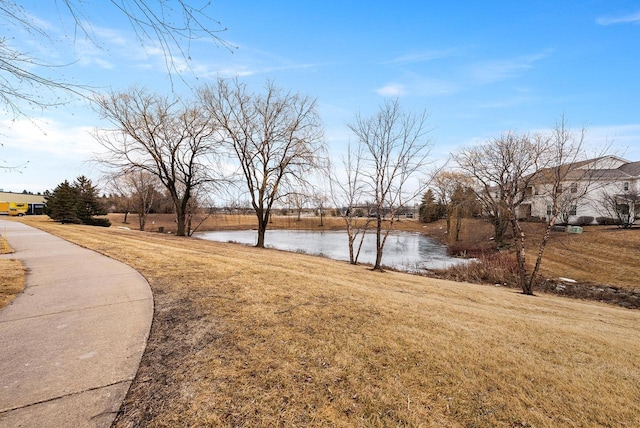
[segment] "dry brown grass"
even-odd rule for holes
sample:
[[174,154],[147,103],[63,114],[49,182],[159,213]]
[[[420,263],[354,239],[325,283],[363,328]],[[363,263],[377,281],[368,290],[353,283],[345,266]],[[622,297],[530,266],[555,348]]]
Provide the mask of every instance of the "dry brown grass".
[[[554,233],[553,238],[545,252],[545,257],[540,271],[543,276],[552,278],[567,277],[583,282],[616,286],[623,288],[640,290],[640,228],[624,229],[608,226],[587,226],[582,234]],[[531,252],[531,257],[536,256]]]
[[[0,259],[0,309],[8,305],[19,293],[23,291],[25,284],[25,272],[22,263],[18,260],[4,259]],[[0,254],[9,254],[14,252],[13,248],[6,242],[4,236],[0,240]]]
[[509,289],[449,282],[391,272],[382,274],[365,268],[311,256],[120,229],[62,225],[40,220],[36,226],[130,264],[147,278],[153,290],[155,305],[154,322],[142,364],[117,421],[117,426],[473,426],[625,426],[640,426],[640,341],[637,334],[640,312],[550,296],[527,297]]
[[0,259],[0,309],[9,304],[19,293],[23,291],[25,283],[25,272],[21,262],[19,260],[5,259]]

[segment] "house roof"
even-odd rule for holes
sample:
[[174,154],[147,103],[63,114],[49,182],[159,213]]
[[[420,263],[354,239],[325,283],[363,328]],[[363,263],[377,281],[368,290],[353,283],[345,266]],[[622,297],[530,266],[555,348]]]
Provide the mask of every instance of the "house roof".
[[[604,156],[602,157],[566,164],[560,166],[560,174],[565,177],[563,181],[578,181],[586,179],[609,180],[625,180],[636,177],[640,177],[640,161],[631,162],[615,156]],[[545,182],[553,179],[555,168],[545,168],[537,172],[537,182]],[[623,163],[616,168],[610,168],[614,165]],[[602,168],[598,165],[605,165],[609,168]]]
[[619,168],[618,169],[624,172],[633,177],[639,177],[640,175],[640,161],[635,161],[637,162],[631,162],[624,165],[623,165]]
[[[631,178],[629,174],[619,169],[595,169],[587,172],[591,179],[626,179]],[[581,175],[586,175],[583,171]]]

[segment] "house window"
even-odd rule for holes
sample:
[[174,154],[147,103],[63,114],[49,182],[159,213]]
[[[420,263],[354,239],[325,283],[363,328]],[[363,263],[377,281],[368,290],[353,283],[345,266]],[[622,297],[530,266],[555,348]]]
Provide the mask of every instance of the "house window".
[[558,184],[556,189],[556,193],[559,194],[563,192],[562,184],[560,184],[562,183]]
[[575,192],[576,194],[578,190],[578,186],[577,183],[572,183],[570,187],[570,192],[575,194]]
[[572,205],[570,208],[569,215],[573,216],[577,215],[577,205]]
[[528,186],[525,191],[525,195],[528,197],[533,195],[533,186]]
[[629,182],[624,182],[623,187],[624,191],[629,191]]

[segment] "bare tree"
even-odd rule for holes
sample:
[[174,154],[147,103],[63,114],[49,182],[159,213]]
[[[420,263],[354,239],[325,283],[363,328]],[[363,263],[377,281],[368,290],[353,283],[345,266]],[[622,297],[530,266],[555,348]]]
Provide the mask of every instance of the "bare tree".
[[614,192],[609,189],[602,189],[600,197],[601,202],[599,210],[608,217],[614,219],[620,228],[630,228],[634,226],[635,222],[640,216],[640,193],[636,190],[631,189],[621,192]]
[[118,174],[111,180],[110,184],[113,189],[128,202],[127,210],[132,209],[138,215],[139,230],[144,232],[147,217],[154,205],[160,184],[157,176],[152,174],[147,171],[138,169],[127,169],[122,173]]
[[525,234],[519,219],[518,210],[527,196],[526,191],[538,176],[537,172],[546,167],[548,146],[545,140],[538,136],[531,137],[527,134],[520,134],[509,132],[497,138],[475,147],[463,149],[454,155],[454,159],[461,168],[476,179],[480,183],[482,190],[481,194],[486,201],[485,206],[490,206],[505,213],[512,228],[516,254],[519,285],[524,294],[533,294],[530,281],[528,281],[526,269]]
[[570,211],[591,188],[593,177],[592,171],[585,162],[585,143],[586,129],[582,128],[576,132],[570,130],[567,121],[563,115],[549,136],[544,137],[546,150],[544,163],[550,166],[535,172],[535,178],[529,182],[532,187],[531,193],[538,193],[551,209],[547,216],[545,230],[540,242],[534,267],[528,279],[526,290],[532,292],[543,258],[544,250],[559,216]]
[[366,216],[364,222],[358,215],[358,210],[357,206],[363,204],[368,194],[363,178],[364,145],[359,144],[354,147],[350,142],[347,147],[346,153],[342,160],[344,177],[339,177],[335,170],[331,172],[331,178],[330,183],[332,200],[336,206],[345,208],[341,215],[344,220],[348,239],[349,260],[351,264],[357,264],[359,256],[364,240],[367,231],[371,222],[371,218]]
[[316,207],[320,220],[319,226],[324,228],[324,218],[327,202],[329,198],[325,192],[322,189],[316,188],[313,193],[311,199]]
[[220,134],[238,162],[258,223],[257,247],[265,247],[265,235],[274,203],[280,200],[285,200],[288,194],[295,192],[297,188],[310,186],[309,179],[312,172],[320,166],[324,155],[323,131],[316,109],[316,100],[302,95],[283,91],[270,82],[266,84],[263,93],[250,93],[246,85],[237,80],[229,81],[220,78],[216,85],[211,85],[201,94],[210,116],[221,130]]
[[[365,118],[358,114],[353,122],[348,125],[363,147],[363,176],[369,193],[375,204],[376,236],[376,258],[373,270],[382,270],[382,259],[385,242],[393,226],[395,214],[413,200],[424,192],[428,183],[419,181],[419,177],[426,173],[431,144],[428,134],[430,130],[426,126],[427,116],[426,111],[418,114],[405,112],[400,108],[399,101],[385,101],[374,116]],[[383,228],[383,220],[388,213],[388,220]]]
[[297,221],[301,221],[301,214],[303,209],[305,205],[309,199],[308,193],[304,192],[296,191],[298,192],[292,192],[287,195],[286,201],[289,206],[293,206],[296,212],[297,217]]
[[123,93],[114,93],[96,98],[96,103],[103,118],[107,119],[115,125],[116,129],[97,131],[94,135],[107,152],[96,157],[97,161],[103,165],[123,173],[134,170],[145,171],[157,178],[170,195],[175,209],[178,235],[185,236],[187,231],[187,216],[190,201],[196,191],[204,186],[222,183],[221,177],[216,175],[214,161],[219,152],[218,131],[212,118],[205,113],[201,105],[193,101],[173,100],[135,88]]
[[432,183],[432,187],[437,191],[438,201],[442,206],[446,207],[447,223],[447,232],[451,237],[452,231],[452,221],[455,220],[455,230],[453,231],[454,241],[458,240],[461,224],[461,220],[465,213],[470,210],[469,204],[473,201],[469,201],[465,189],[471,188],[474,183],[472,177],[464,173],[453,171],[445,171],[443,170],[434,176]]
[[[161,50],[169,76],[179,74],[183,65],[191,63],[191,45],[195,40],[206,39],[229,49],[234,48],[218,35],[226,29],[209,15],[207,9],[210,2],[198,0],[153,1],[143,0],[111,0],[106,2],[128,22],[142,46]],[[65,101],[65,95],[82,96],[92,96],[91,87],[61,77],[56,74],[70,64],[57,64],[48,62],[43,58],[36,58],[14,46],[8,38],[1,38],[0,43],[0,103],[15,115],[25,115],[22,102],[43,108],[59,105]],[[34,44],[47,46],[52,40],[49,26],[37,17],[36,3],[30,9],[17,0],[0,0],[0,18],[6,26],[21,32]],[[91,14],[94,8],[88,2],[81,0],[60,0],[58,9],[61,21],[71,20],[74,30],[68,39],[75,43],[80,37],[99,47],[100,43],[91,25]]]

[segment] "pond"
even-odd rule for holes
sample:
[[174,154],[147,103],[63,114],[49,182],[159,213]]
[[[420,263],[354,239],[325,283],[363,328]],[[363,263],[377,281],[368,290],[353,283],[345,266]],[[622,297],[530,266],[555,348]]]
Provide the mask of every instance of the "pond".
[[[443,269],[455,264],[467,262],[469,260],[449,257],[446,246],[433,239],[417,233],[397,231],[391,232],[385,244],[382,262],[384,266],[405,271],[414,272],[429,269]],[[322,256],[333,259],[349,261],[347,233],[343,231],[311,231],[289,230],[267,230],[265,237],[265,247]],[[222,242],[232,242],[255,246],[257,242],[257,230],[242,230],[240,231],[223,231],[199,232],[193,235],[198,238]],[[376,255],[375,233],[369,232],[365,237],[359,259],[359,263],[374,264]]]

